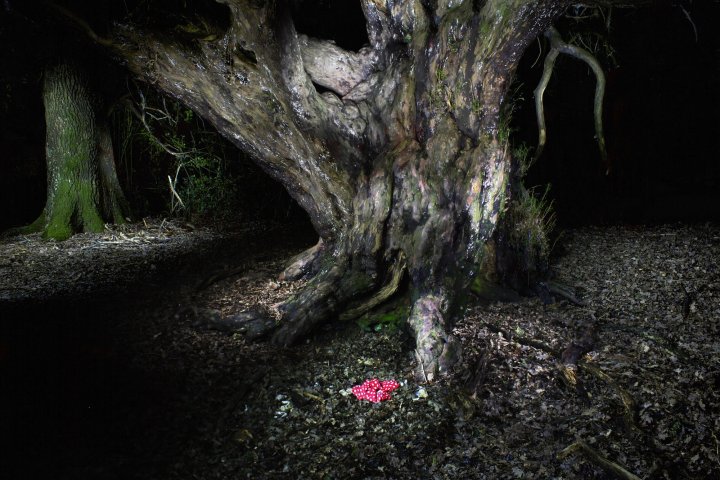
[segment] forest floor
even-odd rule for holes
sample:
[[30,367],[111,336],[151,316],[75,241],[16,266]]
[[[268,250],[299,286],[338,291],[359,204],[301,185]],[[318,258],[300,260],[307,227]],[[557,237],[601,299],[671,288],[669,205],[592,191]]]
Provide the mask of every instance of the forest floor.
[[[113,229],[100,235],[78,235],[63,243],[43,242],[35,235],[0,240],[0,438],[3,442],[0,469],[8,479],[211,479],[336,478],[340,479],[577,478],[720,478],[720,225],[585,228],[567,231],[559,241],[553,280],[572,287],[586,305],[580,307],[563,299],[550,305],[529,297],[513,303],[479,303],[471,306],[454,329],[464,347],[464,359],[451,377],[431,385],[415,381],[412,341],[401,328],[362,329],[354,322],[328,324],[302,345],[285,349],[216,330],[212,321],[258,305],[271,305],[293,293],[301,284],[276,281],[285,261],[313,243],[313,238],[273,225],[253,225],[239,230],[219,232],[172,222],[154,221]],[[401,382],[389,400],[375,404],[357,400],[349,389],[370,377]],[[594,331],[595,347],[573,368],[563,367],[560,352]]]

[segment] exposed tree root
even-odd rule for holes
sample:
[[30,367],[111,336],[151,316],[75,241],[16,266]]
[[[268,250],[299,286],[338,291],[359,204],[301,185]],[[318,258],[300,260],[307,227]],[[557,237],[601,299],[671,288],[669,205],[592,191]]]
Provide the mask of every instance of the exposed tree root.
[[11,228],[5,231],[0,234],[0,238],[10,237],[17,235],[26,235],[34,233],[42,232],[44,228],[46,221],[46,215],[44,210],[35,221],[30,224],[25,226]]
[[[627,431],[642,450],[646,450],[654,459],[655,471],[673,472],[669,478],[674,478],[678,474],[684,477],[689,477],[683,469],[679,468],[672,452],[638,426],[635,420],[637,408],[637,404],[632,395],[614,379],[597,366],[582,360],[583,355],[594,349],[595,323],[588,325],[572,343],[561,352],[557,349],[539,340],[512,333],[493,324],[485,323],[488,329],[520,344],[544,351],[557,359],[561,379],[570,389],[582,396],[588,396],[578,376],[579,371],[588,374],[605,383],[615,390],[622,403],[624,423]],[[579,450],[595,463],[620,478],[639,478],[618,465],[606,459],[581,441],[565,449],[557,458],[563,458]],[[481,357],[473,379],[483,379],[486,360]]]
[[[666,456],[655,440],[646,435],[635,423],[636,404],[631,394],[597,366],[581,361],[581,357],[592,349],[595,331],[594,324],[583,330],[577,339],[561,352],[542,341],[520,335],[513,334],[499,327],[488,323],[487,328],[523,345],[539,349],[555,357],[559,362],[560,379],[571,389],[581,395],[586,396],[585,389],[579,380],[577,375],[578,369],[591,375],[608,384],[615,389],[622,402],[624,422],[628,431],[641,439],[642,443],[651,448],[652,452],[656,457],[665,458]],[[607,471],[623,479],[635,479],[639,478],[619,465],[605,458],[582,441],[577,441],[558,454],[559,459],[565,458],[576,451],[580,451],[593,462]],[[482,378],[486,360],[481,357],[474,379]]]
[[291,281],[298,280],[317,273],[319,259],[325,251],[325,245],[320,237],[317,244],[292,258],[283,272],[279,276],[279,281]]
[[[649,450],[649,452],[654,458],[654,469],[656,473],[660,470],[668,471],[674,468],[675,474],[679,474],[686,478],[690,478],[687,472],[677,466],[676,456],[676,452],[669,450],[654,438],[638,427],[635,421],[636,403],[632,395],[618,384],[614,379],[596,366],[583,362],[578,366],[584,371],[605,382],[615,389],[623,405],[623,418],[627,430],[635,436],[635,442],[644,450]],[[676,475],[666,478],[677,478]]]
[[642,328],[637,328],[625,325],[608,325],[606,328],[613,331],[617,330],[630,333],[638,337],[654,343],[658,349],[662,350],[671,356],[674,356],[686,363],[694,361],[688,355],[677,348],[677,345],[672,344],[668,339],[662,338],[651,334]]
[[457,362],[460,356],[460,345],[456,338],[448,333],[447,322],[447,300],[443,295],[433,294],[426,294],[417,299],[414,304],[408,319],[408,323],[416,339],[416,354],[418,358],[419,366],[415,376],[421,381],[434,382],[439,376],[447,374]]
[[572,288],[553,281],[548,281],[544,282],[540,282],[539,286],[542,288],[546,288],[548,292],[554,296],[556,296],[564,298],[575,305],[583,307],[588,305],[586,303],[578,298]]
[[428,384],[430,381],[425,370],[423,360],[418,350],[415,350],[415,355],[418,363],[418,367],[419,371],[417,373],[422,375],[421,380]]
[[401,252],[398,257],[389,270],[389,280],[384,286],[368,299],[364,301],[359,305],[347,310],[340,315],[340,320],[345,321],[357,318],[363,315],[386,301],[397,291],[399,287],[406,269],[405,255]]
[[586,395],[585,390],[577,378],[577,363],[582,356],[591,351],[594,343],[594,324],[584,330],[580,336],[576,339],[566,348],[562,352],[550,345],[539,340],[516,334],[510,332],[490,323],[485,323],[486,327],[491,331],[502,334],[505,338],[510,339],[522,345],[542,350],[558,360],[558,368],[562,382],[570,389],[575,391],[584,396]]
[[593,350],[595,343],[595,324],[593,323],[586,326],[582,331],[561,354],[560,357],[561,362],[565,365],[576,365],[581,357]]
[[556,358],[561,358],[558,350],[543,342],[535,339],[511,333],[495,325],[486,322],[485,326],[491,331],[502,334],[506,338],[517,342],[517,343],[544,351]]
[[376,287],[375,282],[367,273],[348,269],[349,263],[347,258],[338,260],[330,269],[319,274],[311,280],[299,294],[277,307],[282,317],[280,329],[276,331],[272,338],[273,343],[284,346],[289,346],[311,331],[315,326],[328,320],[339,313],[352,299],[367,293]]
[[271,313],[262,309],[251,309],[251,310],[224,317],[218,315],[211,318],[211,326],[222,331],[242,334],[248,341],[254,341],[262,339],[268,336],[271,332],[277,328],[277,322]]
[[576,391],[580,396],[587,400],[590,398],[583,384],[577,377],[578,363],[583,356],[594,348],[595,338],[595,324],[593,323],[586,327],[580,333],[560,354],[558,368],[561,374],[561,380],[567,385],[569,389]]
[[577,452],[581,453],[589,460],[609,473],[621,479],[628,480],[640,480],[640,478],[617,463],[606,458],[582,440],[579,440],[567,447],[557,454],[557,458],[561,460]]
[[197,285],[196,290],[201,291],[218,282],[234,276],[239,275],[247,271],[249,267],[250,263],[243,263],[243,264],[233,268],[214,273],[204,279]]
[[598,367],[585,362],[580,364],[580,368],[584,371],[605,382],[613,388],[615,389],[623,404],[623,415],[625,424],[627,429],[632,432],[642,434],[642,433],[635,423],[635,419],[636,404],[631,394],[617,383],[614,379],[604,372]]

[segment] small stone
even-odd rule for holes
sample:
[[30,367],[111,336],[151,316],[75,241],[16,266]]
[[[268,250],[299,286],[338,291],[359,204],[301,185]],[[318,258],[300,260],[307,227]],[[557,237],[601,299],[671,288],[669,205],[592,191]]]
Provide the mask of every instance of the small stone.
[[414,400],[423,399],[428,397],[428,395],[427,390],[423,387],[421,385],[415,393],[415,395]]

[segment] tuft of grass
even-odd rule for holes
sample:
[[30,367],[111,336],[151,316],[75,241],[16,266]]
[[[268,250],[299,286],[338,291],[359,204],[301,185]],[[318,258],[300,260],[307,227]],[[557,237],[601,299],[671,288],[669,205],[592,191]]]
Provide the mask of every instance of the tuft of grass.
[[523,261],[527,267],[538,267],[546,263],[552,250],[551,233],[555,230],[557,218],[553,208],[553,202],[547,198],[551,185],[547,185],[541,196],[536,194],[536,189],[527,190],[523,188],[515,201],[511,202],[507,212],[507,225],[509,225],[508,240],[511,247],[517,252],[522,252],[524,257]]
[[533,164],[534,158],[530,156],[530,148],[526,143],[522,143],[512,149],[512,157],[517,166],[517,175],[521,178],[525,178],[530,168]]

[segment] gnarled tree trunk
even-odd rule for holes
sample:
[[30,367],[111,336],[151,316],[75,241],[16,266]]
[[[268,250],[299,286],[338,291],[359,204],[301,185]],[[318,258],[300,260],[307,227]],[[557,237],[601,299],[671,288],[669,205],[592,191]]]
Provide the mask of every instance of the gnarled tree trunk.
[[451,368],[460,350],[449,330],[462,293],[477,272],[487,240],[491,237],[506,203],[511,159],[506,136],[500,130],[500,112],[516,67],[525,47],[550,25],[568,3],[563,1],[497,0],[443,0],[431,1],[361,0],[371,45],[358,52],[347,52],[332,43],[298,34],[286,4],[253,0],[217,0],[230,9],[231,27],[220,36],[196,40],[196,48],[190,49],[171,35],[151,34],[126,25],[115,30],[114,45],[131,70],[201,114],[284,186],[308,213],[322,241],[295,261],[285,276],[313,275],[306,288],[281,306],[282,320],[272,339],[282,345],[292,344],[318,324],[372,298],[401,271],[406,271],[411,284],[412,306],[408,322],[416,337],[420,370],[430,381]]

